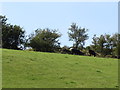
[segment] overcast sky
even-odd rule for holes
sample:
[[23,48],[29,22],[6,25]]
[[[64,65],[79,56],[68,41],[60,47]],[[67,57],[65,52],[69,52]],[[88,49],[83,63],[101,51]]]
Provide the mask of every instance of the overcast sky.
[[76,22],[79,27],[83,27],[89,30],[88,32],[89,38],[86,42],[86,46],[90,44],[91,44],[93,35],[95,34],[98,36],[102,34],[113,34],[117,32],[118,32],[118,3],[116,2],[6,2],[2,3],[2,10],[0,10],[1,15],[6,15],[6,16],[8,19],[8,23],[19,25],[24,28],[25,32],[26,30],[26,35],[30,34],[31,33],[35,30],[39,28],[45,29],[43,28],[58,29],[60,33],[61,31],[62,36],[60,39],[61,44],[62,46],[64,45],[71,46],[72,44],[72,42],[70,42],[67,34],[68,30],[68,29],[73,21],[75,24]]

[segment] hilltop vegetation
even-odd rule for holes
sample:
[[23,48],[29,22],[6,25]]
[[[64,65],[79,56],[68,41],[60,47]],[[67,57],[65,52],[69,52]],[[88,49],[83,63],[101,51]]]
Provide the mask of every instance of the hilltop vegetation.
[[[25,30],[19,26],[17,25],[13,25],[9,23],[7,23],[7,19],[6,16],[1,16],[0,14],[0,19],[2,26],[2,47],[8,49],[14,49],[18,50],[20,49],[22,50],[27,48],[31,48],[35,51],[48,52],[59,52],[66,46],[61,47],[61,43],[59,40],[59,38],[63,35],[57,30],[59,29],[51,29],[47,28],[43,29],[39,28],[33,31],[35,32],[31,33],[33,34],[25,35]],[[72,23],[68,29],[68,33],[69,41],[72,41],[73,43],[74,44],[68,47],[69,48],[73,47],[72,48],[83,51],[84,51],[86,54],[88,50],[94,50],[97,54],[98,52],[98,56],[105,57],[120,58],[120,35],[119,33],[115,33],[112,35],[106,34],[98,36],[95,34],[92,39],[92,44],[86,47],[85,46],[85,42],[89,37],[89,33],[86,32],[90,31],[88,29],[79,27],[76,23]],[[66,44],[67,46],[67,43]]]
[[84,56],[80,56],[64,54],[50,53],[37,52],[31,51],[27,51],[13,50],[3,49],[2,60],[2,82],[3,88],[114,88],[118,87],[118,60],[116,59],[107,58],[103,58]]

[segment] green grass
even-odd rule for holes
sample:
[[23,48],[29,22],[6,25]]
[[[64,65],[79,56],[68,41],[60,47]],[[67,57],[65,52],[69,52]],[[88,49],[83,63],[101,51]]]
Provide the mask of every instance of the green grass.
[[21,51],[4,49],[2,51],[2,87],[5,88],[116,88],[118,85],[118,61],[117,59],[107,58],[103,58],[84,56],[78,56],[65,54],[45,53],[41,52],[25,51]]
[[0,49],[0,90],[2,89],[2,49]]

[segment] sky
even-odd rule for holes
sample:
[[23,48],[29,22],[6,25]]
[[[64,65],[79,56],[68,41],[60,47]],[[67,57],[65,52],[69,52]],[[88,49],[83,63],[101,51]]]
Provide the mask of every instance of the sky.
[[72,46],[73,42],[69,40],[68,33],[67,35],[68,29],[72,23],[75,23],[80,27],[88,29],[88,34],[89,38],[90,39],[86,40],[85,46],[92,44],[92,38],[94,35],[95,33],[98,37],[99,36],[102,34],[111,34],[111,35],[117,32],[118,32],[118,3],[116,2],[4,2],[2,3],[1,4],[1,8],[0,13],[1,15],[5,15],[8,19],[8,23],[19,25],[26,31],[26,35],[28,35],[32,33],[37,29],[40,28],[42,29],[47,28],[54,29],[58,29],[59,31],[62,35],[59,40],[60,40],[61,46],[67,45],[68,46]]

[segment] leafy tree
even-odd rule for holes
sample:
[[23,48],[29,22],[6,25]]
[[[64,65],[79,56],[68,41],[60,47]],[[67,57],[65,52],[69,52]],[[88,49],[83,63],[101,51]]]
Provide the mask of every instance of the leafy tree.
[[7,18],[4,16],[0,16],[1,17],[0,20],[2,23],[2,46],[3,48],[14,49],[19,49],[19,45],[20,46],[24,43],[25,39],[25,32],[20,26],[8,24],[7,24],[6,20],[7,22]]
[[58,30],[51,30],[47,28],[48,29],[37,29],[35,32],[35,34],[31,35],[30,39],[29,43],[30,41],[30,45],[34,50],[38,51],[47,52],[52,52],[56,50],[56,49],[60,47],[60,44],[58,39],[61,35],[56,31]]
[[91,45],[92,49],[99,53],[103,56],[107,55],[106,54],[107,49],[105,49],[107,45],[106,42],[107,44],[106,37],[104,35],[100,35],[100,37],[96,37],[96,35],[93,35],[95,36],[91,39],[93,39],[92,44],[94,45]]
[[79,27],[75,24],[77,23],[72,23],[71,27],[70,27],[68,32],[69,40],[69,41],[73,41],[74,44],[73,45],[74,48],[78,49],[79,46],[82,50],[83,48],[83,47],[85,44],[85,40],[89,39],[88,38],[88,34],[85,33],[89,30],[87,30],[84,28]]
[[113,42],[111,35],[107,34],[104,35],[106,36],[104,36],[106,41],[105,46],[104,54],[105,53],[107,55],[112,55],[113,50],[113,46],[112,42]]
[[6,22],[7,20],[6,16],[4,16],[0,15],[0,21],[2,25],[4,25],[8,22]]
[[96,38],[96,33],[93,38],[91,39],[93,39],[92,44],[93,44],[92,49],[98,52],[98,42],[99,38],[97,36]]
[[113,42],[112,40],[113,48],[113,55],[118,56],[116,57],[120,58],[120,34],[119,33],[115,33],[112,37]]
[[104,35],[101,35],[98,42],[99,46],[100,53],[103,55],[105,55],[104,50],[105,45],[106,41]]
[[117,54],[119,60],[120,58],[120,34],[118,34],[118,39],[117,50]]
[[119,58],[120,54],[120,34],[117,33],[112,36],[108,34],[102,35],[100,37],[96,37],[96,35],[94,35],[92,43],[93,45],[90,46],[91,48],[102,55],[102,56],[111,55],[111,57],[115,57],[118,56]]

